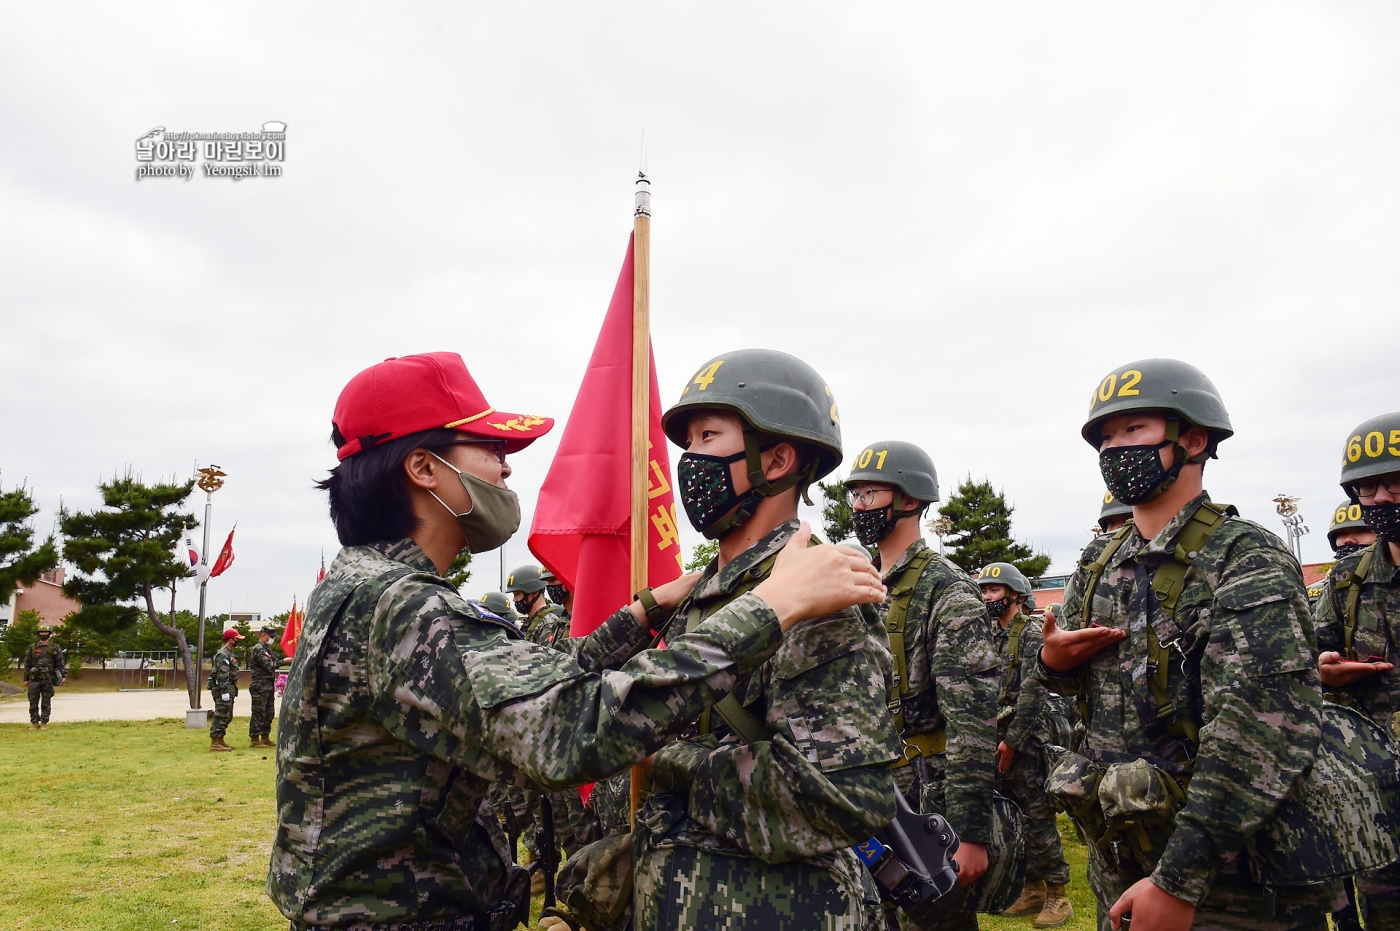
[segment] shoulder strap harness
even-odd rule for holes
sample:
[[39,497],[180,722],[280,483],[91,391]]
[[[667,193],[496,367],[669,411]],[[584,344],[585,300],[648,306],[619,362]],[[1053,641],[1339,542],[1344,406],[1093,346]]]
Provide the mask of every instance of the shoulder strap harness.
[[1025,628],[1029,622],[1029,616],[1023,613],[1018,613],[1008,629],[1008,662],[1005,681],[998,699],[998,704],[1002,706],[1010,706],[1014,703],[1011,697],[1011,683],[1013,671],[1020,666],[1020,640]]
[[1344,591],[1346,592],[1343,633],[1346,659],[1353,662],[1358,658],[1355,649],[1355,638],[1358,627],[1358,610],[1362,584],[1369,572],[1377,550],[1381,542],[1379,538],[1365,549],[1354,572],[1348,572],[1334,582],[1334,592],[1339,595]]

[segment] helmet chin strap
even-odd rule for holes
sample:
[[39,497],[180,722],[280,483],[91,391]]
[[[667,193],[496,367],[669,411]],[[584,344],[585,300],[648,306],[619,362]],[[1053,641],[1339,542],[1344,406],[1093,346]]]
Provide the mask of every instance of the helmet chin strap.
[[815,456],[806,469],[788,474],[774,481],[767,480],[761,460],[761,453],[765,450],[760,446],[758,433],[747,427],[743,429],[745,461],[748,478],[752,486],[750,490],[742,495],[734,511],[710,527],[704,534],[708,539],[719,540],[736,530],[752,517],[762,499],[775,496],[800,484],[800,495],[809,506],[813,503],[808,495],[808,488],[814,479],[820,461]]

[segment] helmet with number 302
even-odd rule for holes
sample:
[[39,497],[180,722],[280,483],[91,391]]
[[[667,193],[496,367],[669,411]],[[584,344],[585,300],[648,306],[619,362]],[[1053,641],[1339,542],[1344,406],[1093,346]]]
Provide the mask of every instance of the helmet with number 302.
[[1210,435],[1212,450],[1218,442],[1234,435],[1228,413],[1216,387],[1200,370],[1185,362],[1169,359],[1147,359],[1120,366],[1108,374],[1095,386],[1081,436],[1097,450],[1101,444],[1098,426],[1108,417],[1140,411],[1159,411],[1176,416],[1190,425],[1205,428]]
[[1400,412],[1393,412],[1368,419],[1349,433],[1343,449],[1340,483],[1348,493],[1352,495],[1351,485],[1360,480],[1400,472]]
[[850,474],[845,481],[846,487],[859,482],[874,482],[888,484],[898,489],[908,497],[925,503],[939,500],[939,490],[936,470],[930,456],[917,445],[900,441],[883,441],[870,444],[854,457]]
[[678,401],[665,411],[662,420],[664,432],[671,441],[684,449],[689,416],[697,410],[727,410],[738,414],[748,427],[772,436],[802,441],[810,445],[818,455],[810,480],[814,481],[832,472],[842,459],[842,442],[837,404],[828,385],[810,365],[791,355],[776,350],[748,349],[724,353],[704,363],[686,384]]

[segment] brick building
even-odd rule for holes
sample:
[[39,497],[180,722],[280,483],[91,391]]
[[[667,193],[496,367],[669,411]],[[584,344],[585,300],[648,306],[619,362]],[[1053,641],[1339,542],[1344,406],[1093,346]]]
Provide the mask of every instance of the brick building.
[[10,600],[5,621],[12,622],[21,611],[32,610],[39,612],[41,623],[60,626],[68,615],[81,609],[81,604],[63,595],[62,588],[66,570],[60,567],[44,574],[33,586],[19,586]]

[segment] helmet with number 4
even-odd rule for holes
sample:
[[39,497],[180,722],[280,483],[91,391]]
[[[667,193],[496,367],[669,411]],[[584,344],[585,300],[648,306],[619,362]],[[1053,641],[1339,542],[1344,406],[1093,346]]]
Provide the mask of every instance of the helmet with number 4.
[[1336,545],[1336,537],[1343,531],[1353,529],[1368,530],[1369,526],[1365,522],[1360,504],[1349,500],[1337,506],[1332,515],[1327,537],[1329,542],[1335,549]]
[[1083,438],[1097,450],[1102,443],[1098,430],[1102,421],[1112,416],[1141,411],[1163,411],[1191,425],[1205,428],[1210,433],[1210,454],[1218,443],[1234,434],[1228,414],[1216,387],[1201,371],[1188,363],[1170,359],[1147,359],[1121,366],[1105,376],[1093,391],[1090,407],[1081,431]]
[[804,442],[818,453],[810,481],[815,481],[833,471],[843,458],[839,414],[830,387],[810,365],[787,353],[763,349],[746,349],[720,354],[701,366],[683,389],[680,399],[663,414],[663,429],[670,440],[682,448],[686,447],[688,418],[697,410],[727,410],[738,414],[748,427],[766,434]]
[[1350,496],[1355,494],[1351,486],[1359,480],[1400,472],[1400,412],[1393,412],[1368,419],[1351,431],[1344,445],[1340,483]]
[[853,484],[863,482],[875,482],[888,484],[898,489],[908,497],[925,503],[939,500],[938,481],[933,461],[925,451],[913,444],[900,441],[884,441],[868,445],[854,459],[851,472],[844,483],[848,488]]

